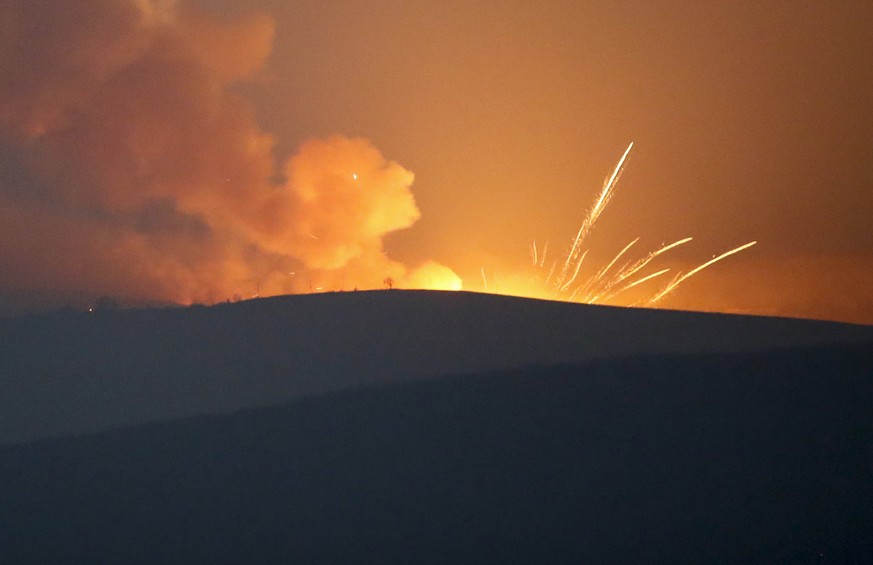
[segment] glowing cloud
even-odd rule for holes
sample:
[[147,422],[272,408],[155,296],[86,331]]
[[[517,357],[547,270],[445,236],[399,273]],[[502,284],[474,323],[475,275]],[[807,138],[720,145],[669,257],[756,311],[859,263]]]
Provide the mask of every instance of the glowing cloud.
[[414,175],[399,165],[388,161],[365,140],[334,137],[327,140],[312,141],[303,145],[287,165],[288,187],[295,196],[292,218],[295,241],[294,245],[295,255],[302,259],[308,267],[323,269],[343,268],[351,259],[382,251],[382,238],[390,232],[410,227],[421,216],[410,190]]
[[61,288],[82,295],[114,295],[126,298],[206,302],[241,296],[321,289],[380,288],[386,276],[411,287],[431,280],[440,287],[452,286],[448,269],[427,263],[428,277],[384,256],[382,240],[387,233],[410,227],[421,216],[410,190],[413,174],[385,158],[367,140],[338,137],[304,143],[283,168],[287,181],[277,185],[272,136],[260,129],[250,104],[232,88],[257,74],[269,56],[274,30],[272,18],[257,12],[229,22],[216,20],[185,5],[165,0],[94,0],[54,3],[8,0],[0,32],[0,162],[0,291],[43,291]]

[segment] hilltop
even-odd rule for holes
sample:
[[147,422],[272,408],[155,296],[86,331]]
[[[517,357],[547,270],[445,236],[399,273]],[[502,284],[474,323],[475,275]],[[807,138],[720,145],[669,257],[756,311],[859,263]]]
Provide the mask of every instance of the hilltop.
[[757,351],[810,345],[873,342],[873,327],[815,321],[582,305],[460,292],[374,291],[276,297],[214,306],[70,313],[0,320],[0,444],[104,430],[129,425],[282,403],[287,400],[371,384],[527,367],[576,363],[646,354],[692,354]]

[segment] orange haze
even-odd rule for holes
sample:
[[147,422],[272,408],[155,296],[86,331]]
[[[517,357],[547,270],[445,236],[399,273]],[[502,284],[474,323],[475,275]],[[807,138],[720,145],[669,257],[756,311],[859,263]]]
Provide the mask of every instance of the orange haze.
[[232,296],[381,287],[389,277],[397,287],[460,288],[460,280],[449,268],[429,260],[411,268],[387,257],[382,244],[386,234],[411,227],[421,216],[411,190],[413,174],[385,157],[366,140],[336,136],[304,143],[282,168],[283,178],[276,180],[272,137],[257,124],[250,104],[233,89],[261,69],[270,52],[275,23],[268,15],[254,13],[226,23],[172,2],[101,1],[50,3],[15,0],[4,8],[0,97],[4,175],[0,192],[0,287],[8,291],[50,291],[181,302],[224,300]]
[[601,184],[631,140],[636,143],[614,197],[588,236],[579,281],[592,276],[635,237],[632,259],[685,237],[695,240],[659,257],[648,272],[671,271],[606,301],[623,305],[643,303],[673,277],[747,241],[758,244],[693,276],[658,303],[659,307],[825,318],[873,324],[873,109],[872,2],[755,2],[676,0],[580,2],[576,0],[476,2],[376,0],[338,3],[319,0],[2,0],[0,36],[0,314],[7,304],[87,304],[104,295],[126,302],[211,302],[269,294],[381,288],[447,288],[553,297],[527,255],[531,242],[550,243],[550,259],[566,254]]

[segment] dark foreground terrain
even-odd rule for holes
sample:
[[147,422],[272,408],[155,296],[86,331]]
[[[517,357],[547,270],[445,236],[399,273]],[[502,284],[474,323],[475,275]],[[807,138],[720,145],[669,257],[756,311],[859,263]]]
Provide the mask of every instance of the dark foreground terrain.
[[0,562],[5,563],[806,563],[873,563],[873,342],[850,345],[802,346],[765,351],[689,354],[652,354],[443,378],[390,382],[294,400],[282,405],[138,426],[95,434],[0,447]]
[[815,321],[592,306],[459,292],[379,291],[278,297],[218,306],[68,313],[0,320],[0,444],[101,431],[131,425],[279,404],[298,398],[369,385],[542,366],[569,365],[636,355],[691,354],[760,351],[785,347],[873,342],[873,327]]

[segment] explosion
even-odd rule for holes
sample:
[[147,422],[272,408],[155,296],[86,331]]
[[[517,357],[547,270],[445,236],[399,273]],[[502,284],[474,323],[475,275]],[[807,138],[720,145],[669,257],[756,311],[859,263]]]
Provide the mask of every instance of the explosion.
[[222,22],[182,3],[165,0],[88,0],[57,3],[7,0],[0,33],[0,217],[0,291],[48,293],[61,288],[69,295],[190,303],[222,301],[230,297],[361,288],[381,288],[388,277],[399,287],[459,288],[460,280],[450,269],[428,260],[413,268],[388,258],[382,245],[386,234],[411,227],[421,215],[410,190],[414,174],[386,158],[368,141],[337,136],[304,142],[284,166],[277,166],[273,151],[275,139],[259,127],[252,106],[235,87],[258,77],[272,49],[274,21],[259,12]]
[[[239,92],[238,85],[257,79],[271,53],[274,29],[273,18],[259,12],[221,22],[186,4],[165,0],[88,0],[60,3],[7,0],[0,32],[0,232],[0,293],[65,291],[71,297],[113,296],[126,300],[189,303],[288,293],[383,288],[461,289],[461,279],[448,267],[427,259],[411,267],[388,257],[383,247],[386,235],[411,227],[421,215],[411,192],[414,174],[382,155],[368,140],[338,136],[307,141],[283,164],[274,155],[275,138],[260,128],[252,105]],[[547,245],[530,247],[537,283],[515,294],[591,303],[605,303],[667,275],[671,269],[649,267],[662,255],[691,241],[690,237],[669,243],[635,260],[626,259],[640,238],[634,239],[603,267],[584,277],[589,234],[609,204],[632,147],[630,143],[589,210],[563,258],[549,261]],[[696,273],[755,244],[750,241],[673,278],[641,303],[655,304]]]
[[[605,303],[630,290],[670,272],[670,268],[662,268],[651,273],[645,270],[655,259],[669,251],[692,241],[690,236],[664,245],[636,260],[621,261],[641,238],[634,238],[604,266],[588,277],[580,280],[579,276],[585,259],[589,251],[586,241],[596,222],[610,202],[634,144],[631,141],[609,177],[605,179],[602,189],[589,210],[571,243],[569,250],[564,257],[547,263],[548,243],[539,248],[535,241],[531,246],[531,260],[537,274],[535,279],[544,292],[538,289],[528,294],[554,299],[587,303]],[[756,242],[752,241],[725,252],[685,272],[676,274],[669,282],[648,298],[632,304],[653,306],[673,291],[682,283],[704,269],[730,256],[752,247]]]

